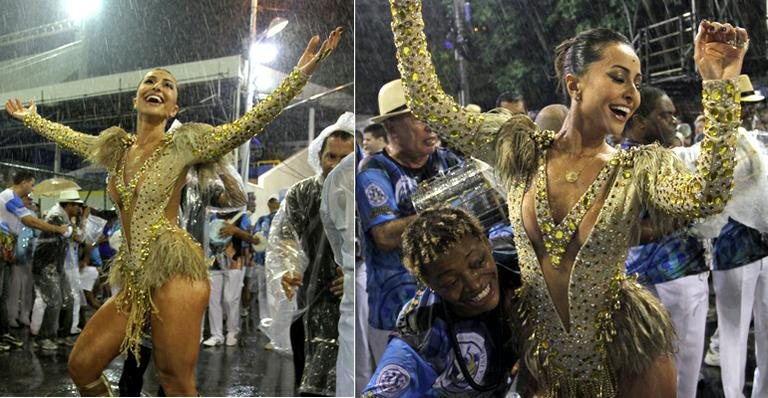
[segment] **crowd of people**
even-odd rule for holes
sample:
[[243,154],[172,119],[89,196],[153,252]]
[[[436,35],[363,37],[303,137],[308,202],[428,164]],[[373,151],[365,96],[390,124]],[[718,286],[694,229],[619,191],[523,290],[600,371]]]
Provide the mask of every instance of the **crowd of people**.
[[[420,0],[392,1],[392,24],[401,78],[386,84],[379,91],[379,115],[371,119],[362,140],[367,156],[358,164],[356,192],[364,253],[359,259],[358,312],[357,353],[357,394],[368,397],[421,396],[501,396],[514,392],[524,396],[580,397],[585,396],[696,396],[702,362],[722,366],[722,383],[726,398],[743,396],[748,333],[753,318],[757,364],[751,387],[753,397],[766,395],[765,323],[767,288],[763,249],[766,231],[762,208],[755,209],[756,193],[765,186],[766,147],[760,141],[761,113],[756,108],[764,99],[740,70],[749,39],[743,28],[703,20],[696,36],[694,59],[702,81],[701,115],[688,115],[696,128],[684,128],[671,97],[658,88],[642,85],[641,62],[626,37],[607,29],[589,29],[560,44],[555,51],[555,74],[568,102],[529,112],[522,96],[513,91],[501,94],[493,111],[482,113],[473,105],[462,107],[441,90],[426,43]],[[413,206],[446,170],[477,159],[487,162],[504,185],[516,255],[513,273],[501,263],[499,237],[479,223],[482,213],[452,201],[424,211]],[[718,328],[709,350],[721,343],[718,354],[705,351],[705,325],[709,304],[709,275],[714,280]],[[386,134],[386,144],[375,146],[382,127]]]
[[[149,361],[154,361],[162,395],[196,395],[195,369],[200,351],[241,344],[242,316],[255,316],[269,341],[263,348],[291,355],[297,394],[304,396],[408,397],[412,396],[697,397],[702,363],[720,367],[725,397],[741,397],[750,378],[752,397],[768,397],[768,208],[760,204],[768,184],[767,115],[764,98],[741,68],[750,39],[744,28],[704,20],[697,29],[693,58],[702,83],[700,113],[686,115],[693,129],[679,120],[675,98],[657,87],[642,84],[641,61],[626,36],[606,28],[588,29],[561,43],[554,51],[555,75],[567,101],[533,111],[515,89],[499,94],[495,109],[484,113],[475,105],[461,106],[443,91],[427,47],[419,0],[392,0],[392,27],[400,76],[379,88],[377,115],[359,132],[352,112],[343,113],[308,144],[307,161],[315,173],[264,199],[249,196],[228,154],[263,129],[305,85],[313,71],[337,46],[341,32],[337,28],[321,46],[314,37],[297,65],[273,94],[232,124],[168,123],[179,113],[177,79],[166,69],[152,69],[136,89],[137,134],[113,126],[94,137],[44,119],[32,104],[9,99],[5,110],[37,133],[108,170],[106,191],[116,209],[91,209],[74,188],[57,191],[53,206],[41,212],[32,195],[36,175],[21,169],[0,196],[0,352],[23,347],[20,330],[28,329],[33,349],[50,351],[72,345],[67,368],[81,395],[111,395],[111,385],[102,372],[120,353],[126,354],[119,383],[120,395],[140,395]],[[716,298],[717,330],[707,346],[705,331],[711,284]],[[750,329],[754,330],[756,366],[753,376],[744,374]],[[265,200],[269,213],[255,214],[255,200]],[[259,314],[249,314],[254,293]]]
[[[103,166],[108,172],[106,191],[115,205],[117,218],[92,217],[76,190],[63,190],[42,221],[26,205],[35,182],[32,173],[18,172],[11,187],[2,193],[3,280],[14,279],[14,286],[3,290],[2,339],[17,346],[24,344],[8,329],[28,324],[41,350],[55,350],[59,341],[73,346],[68,360],[68,371],[81,396],[112,395],[110,382],[101,372],[120,353],[126,354],[120,388],[124,395],[141,393],[143,374],[151,355],[160,384],[160,394],[194,396],[197,392],[195,373],[200,347],[238,344],[242,296],[245,278],[263,279],[253,270],[269,256],[270,248],[251,251],[274,231],[273,218],[281,217],[296,231],[299,248],[312,261],[300,270],[282,262],[277,280],[303,280],[297,291],[305,315],[296,322],[301,333],[292,346],[296,360],[297,392],[335,396],[340,299],[343,294],[342,256],[335,258],[319,218],[323,181],[337,164],[353,150],[353,128],[346,128],[352,114],[343,114],[338,123],[328,128],[309,147],[309,163],[317,166],[318,174],[289,188],[280,214],[276,197],[270,199],[270,214],[252,222],[246,213],[247,196],[228,154],[264,128],[305,85],[313,71],[334,51],[342,35],[339,27],[321,44],[318,36],[313,37],[296,66],[275,92],[235,122],[214,127],[206,124],[168,122],[179,113],[177,80],[167,69],[153,69],[139,82],[134,103],[137,114],[136,135],[115,126],[94,137],[42,118],[32,101],[26,106],[16,99],[5,102],[7,113],[41,135],[93,163]],[[92,247],[106,245],[105,256],[98,260],[104,269],[109,268],[109,292],[101,305],[96,299],[93,267],[88,267]],[[331,206],[329,231],[351,231],[335,213],[340,208]],[[81,330],[80,306],[86,302],[99,306]],[[210,337],[203,339],[203,315],[207,311]],[[28,278],[34,274],[35,305],[29,302],[32,292]],[[89,223],[101,219],[103,228],[93,233]],[[328,187],[329,196],[338,197],[338,186]],[[294,295],[288,283],[282,295],[290,298]],[[40,231],[27,233],[24,227]]]

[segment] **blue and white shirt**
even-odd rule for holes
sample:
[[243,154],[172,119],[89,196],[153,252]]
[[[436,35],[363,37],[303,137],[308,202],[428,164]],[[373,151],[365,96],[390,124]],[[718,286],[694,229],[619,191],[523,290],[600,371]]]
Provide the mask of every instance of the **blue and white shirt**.
[[14,235],[18,236],[22,225],[21,220],[24,217],[32,214],[30,210],[25,207],[21,199],[12,189],[8,188],[1,192],[0,193],[0,221],[6,224],[8,230]]
[[386,150],[368,157],[361,161],[356,178],[356,200],[366,241],[364,257],[367,268],[367,287],[369,311],[369,323],[372,327],[383,330],[394,330],[397,317],[402,307],[416,292],[416,281],[402,265],[399,250],[384,251],[379,249],[373,240],[371,233],[372,228],[390,221],[415,214],[411,196],[417,189],[418,183],[462,162],[458,156],[446,149],[438,148],[428,159],[427,163],[420,169],[410,169],[401,165],[389,156]]
[[729,222],[722,228],[720,233],[713,243],[713,269],[717,271],[730,270],[756,261],[768,256],[768,242],[766,242],[765,235],[756,230],[729,218]]
[[[391,339],[371,379],[363,392],[363,397],[471,397],[500,396],[508,387],[506,378],[517,356],[505,349],[503,340],[509,339],[508,326],[504,325],[499,312],[493,311],[474,318],[459,318],[451,314],[452,329],[448,327],[445,308],[440,297],[428,288],[422,288],[403,310],[398,320],[399,335]],[[491,391],[483,392],[475,390],[465,379],[459,366],[453,346],[451,332],[456,337],[462,362],[475,383],[484,386],[495,386]]]

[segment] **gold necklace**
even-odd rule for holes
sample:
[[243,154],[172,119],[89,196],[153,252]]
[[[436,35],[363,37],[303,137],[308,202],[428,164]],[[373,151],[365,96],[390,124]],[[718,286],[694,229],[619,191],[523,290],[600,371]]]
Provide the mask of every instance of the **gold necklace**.
[[[551,213],[547,187],[547,179],[546,166],[547,153],[545,149],[539,159],[539,165],[535,206],[537,220],[540,226],[545,250],[549,255],[554,268],[559,268],[562,258],[566,251],[567,246],[573,238],[588,209],[592,206],[597,194],[604,185],[613,169],[618,163],[613,160],[606,162],[597,177],[560,223],[555,223]],[[577,179],[581,171],[576,174]]]
[[566,171],[565,176],[565,180],[570,183],[575,183],[578,179],[580,175],[583,170],[583,167],[582,169],[577,171],[571,170]]

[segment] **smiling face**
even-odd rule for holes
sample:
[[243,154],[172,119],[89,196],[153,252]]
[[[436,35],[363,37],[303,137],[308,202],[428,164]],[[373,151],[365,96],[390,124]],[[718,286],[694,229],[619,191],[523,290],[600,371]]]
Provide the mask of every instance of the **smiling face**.
[[156,69],[147,73],[139,85],[134,102],[134,107],[140,114],[154,116],[159,116],[167,119],[175,116],[179,109],[177,102],[178,97],[177,82],[174,76],[167,71],[160,69]]
[[495,309],[499,302],[499,287],[497,269],[493,259],[490,246],[486,242],[471,236],[465,236],[448,249],[441,257],[431,263],[421,267],[422,276],[427,285],[446,301],[457,315],[465,317],[476,316]]
[[574,110],[585,123],[585,130],[600,130],[607,134],[621,135],[626,123],[641,103],[638,88],[641,80],[640,63],[639,59],[632,48],[627,44],[615,42],[607,44],[602,50],[600,58],[594,62],[590,63],[582,77],[569,74],[565,77],[566,85],[572,98],[576,98],[576,92],[580,93],[580,100],[576,100]]

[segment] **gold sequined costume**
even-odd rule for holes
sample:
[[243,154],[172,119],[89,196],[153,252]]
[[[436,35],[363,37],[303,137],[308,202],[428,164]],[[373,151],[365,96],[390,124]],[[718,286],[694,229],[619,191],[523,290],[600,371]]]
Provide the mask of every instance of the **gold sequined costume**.
[[[509,185],[509,212],[519,256],[523,285],[517,292],[517,319],[511,323],[520,338],[518,348],[540,396],[569,397],[616,397],[618,387],[644,373],[658,357],[673,351],[674,330],[668,315],[659,301],[623,272],[628,249],[639,241],[639,211],[647,210],[655,227],[665,229],[720,212],[730,195],[734,162],[735,133],[740,119],[739,94],[732,81],[704,81],[703,100],[706,120],[705,137],[695,174],[691,174],[672,152],[655,145],[617,151],[573,209],[560,223],[555,223],[551,215],[546,184],[546,152],[554,140],[553,131],[542,131],[525,116],[502,113],[473,114],[460,107],[442,90],[428,52],[421,13],[421,2],[417,0],[391,0],[392,22],[399,67],[409,107],[419,119],[426,121],[451,146],[496,165],[496,171]],[[523,199],[527,192],[535,206],[535,216],[551,266],[557,267],[582,220],[585,212],[594,206],[599,212],[595,225],[573,260],[567,295],[570,328],[561,319],[551,298],[540,263],[523,225]]]
[[179,178],[191,165],[215,160],[231,151],[260,131],[277,116],[293,97],[299,93],[309,77],[295,68],[274,92],[239,119],[231,123],[214,127],[206,124],[193,123],[187,124],[165,135],[162,142],[130,181],[124,181],[123,171],[129,147],[136,141],[136,135],[128,133],[119,127],[112,127],[103,131],[98,137],[77,132],[65,126],[47,120],[36,114],[29,114],[23,122],[38,133],[93,163],[102,165],[108,170],[108,179],[116,187],[117,197],[112,198],[118,208],[124,228],[130,226],[131,240],[122,245],[113,263],[110,278],[112,285],[122,287],[116,298],[117,308],[128,317],[125,339],[120,347],[123,352],[129,350],[138,356],[139,344],[151,313],[161,317],[151,300],[153,290],[163,285],[171,276],[180,275],[196,280],[208,280],[208,271],[200,245],[183,230],[164,216],[165,209],[179,204],[169,203]]

